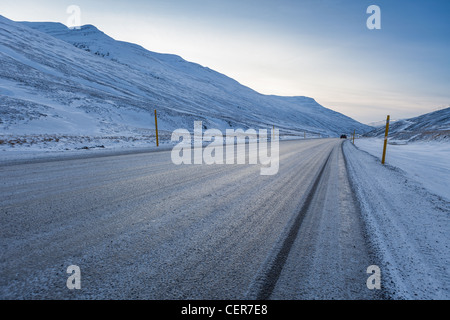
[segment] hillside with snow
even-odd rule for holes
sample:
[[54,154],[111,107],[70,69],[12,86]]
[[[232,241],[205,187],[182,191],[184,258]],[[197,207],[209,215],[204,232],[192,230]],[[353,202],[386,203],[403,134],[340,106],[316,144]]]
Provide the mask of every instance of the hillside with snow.
[[204,128],[216,128],[222,130],[229,128],[268,128],[277,127],[282,135],[317,136],[335,136],[355,130],[359,133],[368,132],[371,128],[337,112],[327,109],[309,97],[284,97],[261,94],[224,75],[202,66],[184,60],[178,56],[151,52],[137,45],[114,40],[92,25],[87,25],[77,29],[70,29],[60,23],[34,22],[14,22],[0,15],[0,146],[45,145],[65,141],[65,146],[76,140],[79,144],[106,145],[123,142],[130,143],[141,141],[145,144],[154,138],[154,110],[158,109],[158,126],[161,132],[163,142],[169,138],[172,131],[178,128],[193,129],[193,121],[203,121]]
[[[414,141],[450,141],[450,107],[412,118],[399,120],[390,123],[389,130],[389,139],[394,140],[401,140],[413,142]],[[364,136],[369,137],[375,137],[382,138],[385,134],[385,125],[382,125],[371,131],[366,133]]]

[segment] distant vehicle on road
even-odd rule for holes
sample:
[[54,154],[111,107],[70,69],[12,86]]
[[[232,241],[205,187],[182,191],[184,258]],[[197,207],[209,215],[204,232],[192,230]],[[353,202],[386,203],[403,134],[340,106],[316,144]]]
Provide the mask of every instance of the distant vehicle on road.
[[345,135],[341,135],[340,138],[343,139],[347,139],[347,136]]

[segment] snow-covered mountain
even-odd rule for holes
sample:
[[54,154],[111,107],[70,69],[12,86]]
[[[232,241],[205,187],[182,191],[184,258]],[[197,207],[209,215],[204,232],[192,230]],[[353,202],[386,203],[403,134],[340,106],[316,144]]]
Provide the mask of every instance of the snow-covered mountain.
[[[389,133],[389,137],[393,139],[400,140],[416,141],[423,140],[446,140],[450,141],[450,107],[425,114],[414,118],[398,120],[390,124]],[[368,137],[384,137],[385,133],[385,126],[381,126],[365,134]]]
[[371,128],[348,117],[319,105],[314,99],[306,97],[284,97],[261,94],[218,72],[184,60],[180,56],[150,52],[138,45],[114,40],[92,25],[87,25],[77,29],[70,29],[60,23],[36,22],[14,22],[0,15],[0,135],[50,135],[61,137],[71,136],[122,137],[151,137],[154,133],[154,109],[158,110],[158,126],[161,131],[169,133],[178,128],[193,129],[193,121],[203,121],[204,127],[221,129],[232,128],[270,128],[274,126],[280,129],[281,134],[311,134],[325,136],[335,136],[355,130],[360,133],[367,132]]

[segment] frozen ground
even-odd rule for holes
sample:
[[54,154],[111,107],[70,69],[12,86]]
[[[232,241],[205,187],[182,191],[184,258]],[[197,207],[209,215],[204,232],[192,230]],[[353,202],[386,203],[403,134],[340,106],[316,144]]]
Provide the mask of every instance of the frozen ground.
[[[347,141],[344,146],[350,180],[360,204],[361,213],[365,222],[371,245],[379,258],[382,275],[382,285],[394,299],[450,299],[450,272],[449,267],[450,257],[449,242],[450,226],[450,203],[446,199],[431,192],[428,188],[431,182],[435,180],[435,186],[441,186],[440,194],[448,195],[448,178],[444,179],[448,169],[448,147],[439,144],[409,145],[389,145],[388,155],[388,164],[384,166],[380,164],[380,140],[371,140],[366,139],[355,142],[359,149]],[[375,153],[376,157],[362,150],[362,149]],[[431,180],[427,175],[433,175],[437,179]]]
[[[390,140],[387,148],[386,163],[396,167],[404,171],[407,177],[420,183],[431,192],[443,197],[450,202],[450,143],[446,142],[428,141],[407,142]],[[358,148],[367,152],[381,159],[384,139],[374,138],[355,139],[355,144]]]

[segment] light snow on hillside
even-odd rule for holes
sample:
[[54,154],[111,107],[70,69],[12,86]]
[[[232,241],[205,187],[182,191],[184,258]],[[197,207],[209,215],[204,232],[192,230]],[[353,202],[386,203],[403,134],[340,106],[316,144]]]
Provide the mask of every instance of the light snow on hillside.
[[[403,119],[391,122],[389,126],[389,138],[397,140],[412,141],[442,141],[450,142],[450,107],[420,115],[420,116],[408,119]],[[378,123],[377,127],[364,135],[368,137],[384,137],[386,124]]]
[[[0,15],[0,140],[11,141],[11,137],[20,139],[15,144],[5,143],[0,148],[16,147],[23,141],[38,141],[46,139],[47,135],[62,140],[73,137],[73,146],[82,146],[86,136],[96,140],[94,144],[110,146],[117,140],[123,140],[126,145],[131,138],[141,141],[154,137],[154,109],[158,110],[158,127],[162,132],[169,133],[178,128],[192,130],[194,121],[202,121],[205,129],[249,128],[260,129],[277,127],[283,135],[337,136],[355,129],[360,133],[368,131],[369,127],[318,104],[314,99],[306,97],[283,97],[263,95],[222,74],[194,63],[187,62],[178,56],[151,52],[137,45],[114,40],[93,26],[88,25],[78,29],[69,29],[60,23],[14,22]],[[56,144],[47,144],[48,148]]]

